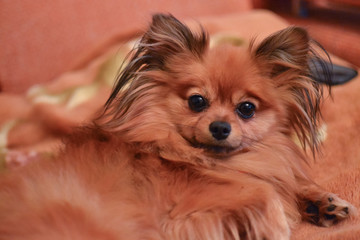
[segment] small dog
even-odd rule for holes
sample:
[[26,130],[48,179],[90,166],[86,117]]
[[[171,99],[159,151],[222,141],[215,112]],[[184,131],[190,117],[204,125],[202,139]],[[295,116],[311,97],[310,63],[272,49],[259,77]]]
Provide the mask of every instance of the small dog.
[[[0,176],[0,239],[25,239],[30,240],[55,239],[117,239],[226,240],[251,239],[284,240],[290,238],[290,230],[301,218],[321,226],[329,226],[352,215],[355,210],[353,206],[335,195],[327,192],[311,181],[305,172],[307,159],[304,149],[308,145],[315,153],[318,143],[317,138],[322,88],[310,75],[309,62],[312,57],[311,42],[306,30],[296,27],[289,27],[270,36],[257,45],[253,44],[247,49],[225,44],[210,49],[208,37],[204,30],[194,32],[171,15],[153,15],[152,22],[135,49],[128,64],[124,68],[100,118],[90,127],[84,127],[67,139],[65,148],[54,161],[40,160]],[[294,133],[303,144],[303,148],[293,142]]]

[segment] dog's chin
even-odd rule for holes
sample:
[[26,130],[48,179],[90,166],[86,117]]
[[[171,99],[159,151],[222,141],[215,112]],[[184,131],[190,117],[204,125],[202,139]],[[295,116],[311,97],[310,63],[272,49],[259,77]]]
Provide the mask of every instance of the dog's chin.
[[236,146],[237,147],[232,146],[220,145],[213,144],[200,142],[195,140],[195,139],[190,140],[186,139],[191,146],[195,148],[204,150],[204,151],[206,154],[220,157],[224,157],[232,155],[239,152],[243,150],[243,149],[242,145]]

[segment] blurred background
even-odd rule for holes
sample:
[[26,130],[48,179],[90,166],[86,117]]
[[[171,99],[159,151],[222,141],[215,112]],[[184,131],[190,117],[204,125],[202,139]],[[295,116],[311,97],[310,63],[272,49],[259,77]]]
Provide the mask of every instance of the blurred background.
[[323,45],[326,50],[350,62],[359,67],[360,65],[360,0],[254,0],[253,3],[255,8],[263,8],[268,9],[276,13],[286,19],[289,23],[306,27],[309,31],[311,36]]
[[84,65],[91,56],[98,53],[118,37],[133,34],[142,30],[150,18],[150,14],[157,12],[169,12],[182,19],[246,12],[256,9],[268,9],[284,18],[291,24],[295,24],[307,27],[314,38],[318,41],[330,52],[343,58],[353,64],[360,66],[360,0],[215,0],[211,1],[203,0],[120,0],[93,1],[81,0],[36,0],[32,1],[16,0],[6,1],[2,0],[0,4],[0,90],[5,92],[22,93],[35,84],[49,82],[65,71],[76,69]]

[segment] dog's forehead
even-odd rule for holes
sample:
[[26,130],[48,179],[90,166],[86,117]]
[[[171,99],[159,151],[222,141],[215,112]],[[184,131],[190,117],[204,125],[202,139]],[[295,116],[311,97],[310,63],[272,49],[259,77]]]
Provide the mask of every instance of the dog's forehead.
[[204,56],[204,64],[207,69],[212,76],[219,78],[224,82],[225,81],[234,82],[242,80],[242,76],[250,75],[254,70],[254,64],[249,51],[247,49],[233,46],[223,45],[210,49]]
[[180,90],[180,94],[185,98],[192,94],[203,94],[209,98],[214,99],[218,99],[222,102],[235,102],[245,96],[254,96],[259,98],[268,94],[272,87],[271,83],[265,80],[261,71],[255,62],[250,51],[246,48],[237,47],[229,45],[221,45],[208,50],[202,57],[201,60],[197,59],[190,60],[185,62],[179,58],[177,64],[172,64],[177,66],[177,73],[176,77],[179,81],[176,89]]
[[252,92],[256,89],[261,88],[261,81],[259,75],[258,68],[256,67],[248,49],[232,46],[219,46],[213,49],[210,49],[208,53],[204,56],[203,63],[207,76],[205,78],[213,89],[214,93],[220,98],[224,100],[227,99],[232,100],[237,95],[245,94],[249,92]]

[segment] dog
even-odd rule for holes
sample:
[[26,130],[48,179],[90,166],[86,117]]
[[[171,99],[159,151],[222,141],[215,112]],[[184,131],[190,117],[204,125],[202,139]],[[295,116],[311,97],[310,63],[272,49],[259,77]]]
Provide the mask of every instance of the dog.
[[[308,159],[305,149],[310,149],[315,154],[319,145],[317,134],[320,118],[320,108],[323,92],[321,85],[311,77],[309,63],[315,56],[307,30],[297,27],[289,27],[268,37],[258,44],[253,43],[247,48],[224,43],[213,48],[209,48],[209,37],[203,28],[193,31],[171,15],[158,14],[153,16],[152,23],[130,55],[104,108],[103,114],[90,125],[79,129],[65,140],[65,147],[56,159],[35,161],[23,167],[4,173],[0,180],[0,239],[26,240],[59,239],[96,239],[113,240],[117,239],[226,240],[252,239],[285,240],[290,238],[291,229],[302,219],[320,226],[328,227],[354,214],[355,210],[351,204],[324,190],[310,179],[306,172]],[[294,134],[302,145],[294,142]]]

